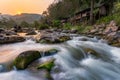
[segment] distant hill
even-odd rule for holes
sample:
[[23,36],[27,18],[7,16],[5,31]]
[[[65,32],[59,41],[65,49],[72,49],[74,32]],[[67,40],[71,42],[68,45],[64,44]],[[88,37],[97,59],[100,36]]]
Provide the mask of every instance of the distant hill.
[[0,16],[0,20],[6,19],[10,20],[8,19],[12,19],[16,22],[19,23],[23,21],[25,21],[29,23],[33,23],[35,21],[39,21],[42,17],[42,15],[38,14],[33,14],[27,13],[23,13],[19,15],[13,15],[15,16],[5,14],[1,14]]
[[5,19],[3,18],[7,19],[10,19],[11,15],[5,14],[0,14],[0,20]]

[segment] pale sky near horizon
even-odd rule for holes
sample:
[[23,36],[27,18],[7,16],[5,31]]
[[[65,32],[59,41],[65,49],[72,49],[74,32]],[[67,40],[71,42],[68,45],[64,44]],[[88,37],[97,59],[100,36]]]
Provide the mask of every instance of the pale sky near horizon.
[[12,14],[13,15],[23,13],[36,13],[40,14],[48,8],[48,6],[55,0],[0,0],[0,13],[5,14]]

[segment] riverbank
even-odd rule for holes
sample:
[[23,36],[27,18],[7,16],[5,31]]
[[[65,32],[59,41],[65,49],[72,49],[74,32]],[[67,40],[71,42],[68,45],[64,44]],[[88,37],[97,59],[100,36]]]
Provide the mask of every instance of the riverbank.
[[81,35],[91,37],[93,37],[91,38],[95,37],[99,39],[105,39],[108,44],[113,46],[120,47],[120,29],[118,25],[117,25],[115,21],[111,21],[111,22],[107,24],[103,24],[105,23],[98,25],[88,26],[86,27],[90,27],[86,30],[83,30],[81,33],[79,30],[75,29],[47,29],[41,30],[29,29],[25,28],[24,30],[24,28],[20,31],[19,32],[15,32],[14,29],[9,30],[1,29],[0,30],[0,44],[5,44],[9,43],[22,42],[26,40],[27,39],[31,39],[37,41],[35,42],[44,43],[51,43],[51,44],[64,42],[71,39],[71,37]]

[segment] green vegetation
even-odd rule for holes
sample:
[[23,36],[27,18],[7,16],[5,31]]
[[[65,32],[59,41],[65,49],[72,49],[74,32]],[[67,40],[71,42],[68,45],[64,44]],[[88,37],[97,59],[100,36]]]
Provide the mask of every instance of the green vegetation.
[[120,13],[115,13],[115,14],[107,16],[102,18],[95,23],[99,24],[104,23],[108,23],[113,20],[116,21],[117,24],[120,25],[120,14],[119,16]]
[[72,25],[69,23],[67,23],[63,25],[62,29],[69,30],[77,30],[79,34],[80,33],[88,32],[92,27],[88,25]]
[[53,59],[51,60],[39,65],[37,68],[38,69],[44,69],[48,71],[51,71],[52,67],[53,69],[55,59]]
[[5,18],[4,17],[1,21],[0,19],[0,28],[12,28],[16,23],[14,20],[10,19],[9,20]]
[[119,25],[120,25],[120,3],[116,3],[114,6],[114,8],[113,13],[105,17],[100,18],[102,19],[97,20],[97,22],[95,23],[99,24],[104,23],[108,23],[113,20]]

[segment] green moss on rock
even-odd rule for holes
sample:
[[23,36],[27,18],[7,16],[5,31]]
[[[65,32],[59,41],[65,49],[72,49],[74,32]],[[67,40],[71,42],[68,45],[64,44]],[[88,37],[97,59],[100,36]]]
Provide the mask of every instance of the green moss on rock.
[[53,69],[55,59],[52,59],[52,60],[45,62],[39,65],[38,65],[37,69],[44,69],[48,71],[51,71],[52,67]]

